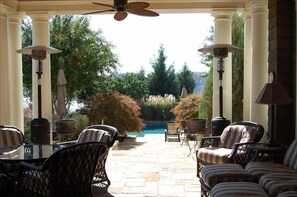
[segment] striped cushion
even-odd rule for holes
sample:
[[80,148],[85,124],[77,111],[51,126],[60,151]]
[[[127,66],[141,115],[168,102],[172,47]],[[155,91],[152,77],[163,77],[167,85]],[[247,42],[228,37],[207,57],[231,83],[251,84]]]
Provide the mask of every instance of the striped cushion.
[[230,159],[228,157],[232,151],[232,149],[222,148],[210,147],[206,147],[204,148],[200,148],[197,153],[197,157],[201,160],[205,161],[204,162],[217,164],[230,163]]
[[289,172],[294,173],[297,171],[293,169],[292,169],[287,166],[283,164],[270,162],[250,162],[246,165],[245,169],[251,174],[259,178],[263,175],[273,172]]
[[242,142],[246,142],[253,141],[256,137],[258,135],[257,131],[254,127],[242,125],[230,125],[225,128],[221,136],[220,135],[221,144],[220,146],[224,148],[233,148],[233,146],[235,143]]
[[265,192],[261,186],[256,183],[248,182],[226,182],[224,183],[220,183],[214,186],[212,190],[211,189],[209,197],[237,197],[241,196],[248,197],[268,197],[268,196]]
[[77,143],[80,143],[92,141],[96,141],[105,143],[109,143],[111,137],[109,133],[103,130],[97,129],[84,129],[79,136],[78,139]]
[[242,166],[238,164],[216,164],[212,165],[207,165],[202,168],[201,173],[201,177],[206,185],[207,185],[211,188],[215,186],[217,184],[223,182],[257,182],[257,179],[242,168]]
[[297,191],[288,191],[280,193],[277,197],[297,197]]
[[18,145],[22,145],[24,141],[23,140],[23,136],[21,132],[16,129],[12,128],[7,128],[3,127],[5,128],[0,128],[0,147],[7,146]]
[[297,170],[297,140],[294,140],[291,144],[286,152],[283,163],[296,170]]
[[269,196],[274,197],[275,197],[279,194],[285,191],[297,191],[297,170],[295,173],[289,172],[291,173],[272,173],[264,175],[260,178],[259,183],[269,195]]
[[240,141],[242,132],[245,128],[245,126],[241,125],[229,125],[231,126],[227,126],[223,131],[220,137],[221,145],[221,147],[226,148],[232,148],[234,144]]

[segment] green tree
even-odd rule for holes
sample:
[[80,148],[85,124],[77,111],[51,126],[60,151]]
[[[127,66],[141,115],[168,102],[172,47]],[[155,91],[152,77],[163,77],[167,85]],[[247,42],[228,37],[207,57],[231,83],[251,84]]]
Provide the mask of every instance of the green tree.
[[[53,98],[56,98],[56,87],[57,75],[59,67],[63,67],[67,81],[67,96],[68,102],[74,101],[81,92],[95,92],[103,77],[102,73],[110,73],[117,67],[118,61],[116,56],[112,52],[113,46],[104,39],[101,31],[94,31],[90,29],[90,19],[86,17],[70,16],[55,16],[50,23],[50,45],[63,51],[62,53],[51,56],[51,80]],[[23,56],[24,87],[28,90],[28,95],[30,95],[32,80],[31,81],[32,75],[31,58]],[[32,26],[31,21],[27,20],[22,23],[22,45],[23,47],[32,45]]]
[[[244,65],[244,56],[243,52],[239,52],[241,53],[234,53],[232,56],[232,92],[233,96],[232,105],[233,103],[232,110],[232,120],[235,121],[239,121],[243,119],[243,83],[244,83],[243,79],[244,71],[243,73]],[[237,13],[236,12],[233,16],[232,21],[232,43],[237,46],[243,48],[244,46],[244,21],[242,16]]]
[[182,68],[181,71],[177,74],[177,78],[179,82],[180,86],[179,90],[181,91],[184,85],[189,94],[194,92],[195,86],[196,88],[196,83],[194,78],[193,76],[193,72],[190,71],[188,65],[185,63]]
[[161,45],[158,51],[158,57],[152,62],[152,66],[154,70],[149,76],[149,89],[150,95],[159,95],[163,96],[166,94],[171,94],[177,97],[179,93],[178,92],[178,86],[179,88],[178,82],[176,78],[174,67],[173,65],[169,66],[167,70],[166,65],[166,61],[165,50],[163,46],[164,45]]
[[[201,53],[201,63],[210,68],[208,74],[203,77],[207,78],[202,95],[200,104],[199,109],[200,107],[199,115],[200,117],[207,118],[208,122],[208,128],[211,128],[211,125],[210,125],[212,117],[212,110],[213,90],[213,54],[209,53]],[[209,32],[209,36],[205,38],[204,43],[204,47],[205,47],[214,43],[214,28],[212,25],[211,28]]]
[[111,88],[113,91],[117,91],[125,95],[129,96],[138,101],[149,96],[148,83],[148,81],[145,75],[143,68],[139,73],[126,73],[122,76],[115,76],[111,81]]

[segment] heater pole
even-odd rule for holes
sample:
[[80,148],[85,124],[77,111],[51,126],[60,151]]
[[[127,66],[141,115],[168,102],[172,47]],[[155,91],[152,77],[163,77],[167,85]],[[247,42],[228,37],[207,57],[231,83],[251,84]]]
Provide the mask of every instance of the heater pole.
[[41,85],[41,76],[43,71],[42,68],[42,61],[40,60],[38,60],[38,65],[36,75],[37,73],[38,79],[38,118],[42,118],[42,94],[41,90],[42,92]]
[[223,57],[220,57],[217,64],[217,70],[219,74],[219,113],[220,117],[223,117],[223,74],[224,70],[223,65],[224,62]]

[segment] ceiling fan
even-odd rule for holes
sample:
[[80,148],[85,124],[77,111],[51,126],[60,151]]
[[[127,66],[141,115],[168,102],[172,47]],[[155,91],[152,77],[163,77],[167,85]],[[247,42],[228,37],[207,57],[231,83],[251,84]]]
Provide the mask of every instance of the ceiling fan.
[[118,21],[122,21],[123,20],[127,17],[128,13],[131,13],[136,15],[145,16],[151,16],[149,17],[155,16],[159,16],[159,14],[158,13],[147,9],[148,8],[150,4],[146,2],[134,2],[128,3],[128,0],[114,0],[114,5],[112,5],[101,3],[93,2],[93,4],[103,6],[110,7],[111,9],[104,10],[87,13],[84,14],[95,14],[99,13],[112,11],[116,11],[115,16],[114,14],[114,19]]

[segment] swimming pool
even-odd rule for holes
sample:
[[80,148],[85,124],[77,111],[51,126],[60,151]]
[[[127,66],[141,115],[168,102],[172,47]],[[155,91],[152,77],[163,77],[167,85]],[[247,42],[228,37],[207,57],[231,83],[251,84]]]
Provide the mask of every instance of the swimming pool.
[[166,127],[166,122],[146,122],[146,127],[144,128],[143,129],[141,133],[133,132],[129,132],[128,135],[131,136],[144,137],[145,134],[164,134]]

